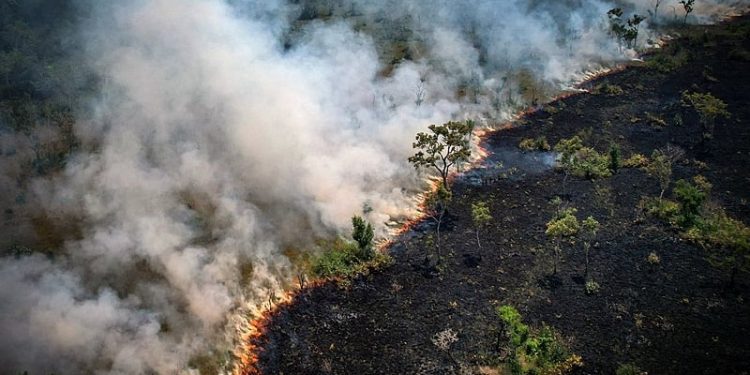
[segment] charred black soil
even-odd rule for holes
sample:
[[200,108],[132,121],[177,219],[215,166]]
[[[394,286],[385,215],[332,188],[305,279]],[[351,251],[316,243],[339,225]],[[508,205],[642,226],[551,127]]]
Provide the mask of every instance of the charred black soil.
[[[439,272],[425,264],[425,256],[435,254],[431,227],[426,222],[396,240],[390,250],[395,259],[394,265],[343,287],[330,283],[303,291],[294,302],[273,315],[261,340],[259,368],[263,373],[304,374],[449,374],[467,370],[478,374],[480,367],[499,363],[504,342],[495,308],[503,303],[516,306],[530,325],[549,324],[559,331],[574,352],[582,356],[585,364],[579,373],[612,374],[620,363],[633,363],[651,374],[743,374],[750,369],[750,305],[747,292],[750,279],[742,273],[732,289],[726,286],[727,274],[708,265],[704,249],[684,241],[676,230],[655,219],[642,216],[636,207],[643,196],[659,196],[659,183],[639,168],[620,169],[613,177],[597,180],[567,179],[553,168],[511,168],[507,165],[494,179],[486,176],[458,179],[449,209],[450,220],[443,228],[444,269]],[[686,150],[685,160],[675,167],[675,180],[702,174],[713,183],[711,199],[725,208],[730,216],[750,224],[750,168],[750,18],[744,17],[719,25],[687,29],[663,53],[684,58],[684,65],[668,71],[654,62],[634,63],[622,71],[585,84],[592,92],[563,98],[521,119],[516,127],[494,133],[485,142],[489,151],[515,150],[521,139],[545,135],[551,144],[589,128],[588,144],[605,153],[614,141],[625,158],[634,153],[648,154],[670,143]],[[560,195],[583,216],[594,215],[602,225],[591,255],[592,278],[602,286],[597,294],[586,294],[583,279],[583,253],[580,245],[565,247],[558,275],[551,278],[552,265],[545,225],[552,215],[549,200]],[[717,122],[713,139],[704,142],[696,113],[680,103],[683,90],[711,93],[727,103],[731,118]],[[471,218],[471,202],[488,201],[494,220],[480,232],[482,247],[478,248]],[[445,352],[432,343],[433,335],[447,329],[457,332],[458,340]],[[605,84],[621,87],[622,93],[594,93],[593,88]],[[661,259],[657,265],[646,260],[652,251]]]

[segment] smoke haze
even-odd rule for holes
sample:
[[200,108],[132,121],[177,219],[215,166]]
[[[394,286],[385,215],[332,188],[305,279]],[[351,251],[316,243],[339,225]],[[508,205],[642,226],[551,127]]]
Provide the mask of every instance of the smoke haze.
[[[415,133],[452,119],[475,118],[487,126],[509,118],[518,108],[558,91],[590,70],[633,56],[633,51],[623,51],[607,33],[606,12],[616,5],[611,1],[477,1],[469,5],[454,1],[329,1],[288,3],[281,1],[135,0],[79,3],[86,12],[70,36],[82,40],[85,65],[102,83],[97,95],[84,102],[72,130],[81,144],[60,173],[35,178],[25,192],[26,202],[1,201],[5,207],[38,212],[66,234],[55,257],[27,254],[0,257],[0,328],[0,361],[3,372],[132,374],[190,372],[188,362],[197,355],[215,350],[222,359],[230,349],[231,315],[266,301],[269,290],[285,288],[296,272],[286,250],[309,250],[314,239],[347,232],[351,216],[371,207],[366,216],[385,237],[388,222],[414,214],[414,196],[424,182],[407,161]],[[2,133],[0,147],[21,149],[2,160],[0,183],[14,190],[21,160],[30,157],[24,136]],[[745,2],[715,1],[697,6],[693,22],[707,22]],[[654,5],[648,0],[623,2],[624,8],[643,14]],[[309,19],[314,12],[324,13],[326,21]],[[649,34],[644,24],[639,42],[644,44]],[[529,94],[529,81],[540,88]]]

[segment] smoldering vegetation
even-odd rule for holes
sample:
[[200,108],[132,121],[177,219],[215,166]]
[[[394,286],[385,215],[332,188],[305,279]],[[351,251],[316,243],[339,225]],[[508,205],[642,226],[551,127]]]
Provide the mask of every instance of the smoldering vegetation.
[[[511,117],[520,108],[541,103],[590,71],[633,56],[635,51],[622,48],[608,33],[606,11],[616,6],[645,14],[653,5],[648,1],[481,1],[468,5],[450,1],[232,1],[149,0],[117,2],[36,0],[0,2],[2,24],[0,66],[0,179],[3,216],[0,267],[2,290],[0,357],[3,372],[64,373],[173,373],[199,367],[194,359],[209,356],[218,370],[231,361],[233,315],[255,310],[271,291],[285,288],[297,271],[289,253],[317,251],[314,240],[344,233],[352,214],[363,214],[386,237],[387,223],[415,214],[414,193],[422,188],[422,179],[407,162],[414,134],[432,123],[470,117],[490,126]],[[742,4],[738,1],[715,1],[696,8],[690,22],[708,22]],[[657,35],[644,24],[637,45],[642,46]]]

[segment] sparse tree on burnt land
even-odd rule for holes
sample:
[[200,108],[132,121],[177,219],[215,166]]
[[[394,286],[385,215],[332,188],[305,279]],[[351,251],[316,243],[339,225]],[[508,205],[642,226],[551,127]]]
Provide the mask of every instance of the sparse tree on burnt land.
[[451,170],[468,161],[471,153],[470,144],[470,136],[474,126],[474,121],[467,120],[462,122],[450,121],[442,125],[429,125],[429,133],[421,132],[416,135],[416,142],[413,143],[413,147],[418,150],[415,154],[408,159],[417,169],[424,168],[434,168],[439,174],[444,188],[450,191],[448,179]]
[[583,244],[585,256],[585,280],[589,280],[589,257],[591,245],[595,239],[597,234],[600,227],[600,223],[595,219],[591,216],[589,216],[581,222],[581,237],[583,241]]
[[472,217],[476,232],[476,236],[478,248],[481,249],[480,236],[479,237],[480,228],[490,222],[492,219],[488,205],[485,201],[479,201],[472,204]]
[[553,275],[556,275],[561,251],[561,245],[562,241],[576,235],[580,229],[580,224],[575,214],[578,211],[574,208],[566,208],[560,210],[546,225],[546,229],[545,234],[554,241],[554,245],[553,250],[554,254],[553,261]]
[[703,132],[703,139],[709,139],[713,138],[715,123],[717,118],[729,118],[731,114],[727,109],[727,104],[720,99],[715,97],[709,93],[705,93],[693,92],[694,93],[683,92],[682,97],[682,101],[684,105],[691,107],[698,113]]
[[655,150],[652,154],[650,162],[646,165],[645,169],[648,174],[658,179],[661,191],[659,197],[660,203],[665,192],[669,186],[671,181],[673,164],[682,158],[684,154],[683,150],[675,146],[669,145],[664,148]]

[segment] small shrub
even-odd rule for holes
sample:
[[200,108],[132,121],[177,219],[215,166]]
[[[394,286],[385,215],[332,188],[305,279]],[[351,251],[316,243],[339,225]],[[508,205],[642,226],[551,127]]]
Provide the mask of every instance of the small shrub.
[[612,173],[610,166],[610,159],[607,155],[602,155],[592,148],[584,147],[575,152],[571,165],[569,167],[571,174],[577,177],[588,179],[593,179],[610,177]]
[[[587,137],[586,132],[582,131],[580,134],[567,139],[562,139],[555,145],[554,150],[560,154],[560,165],[565,172],[580,178],[593,179],[610,177],[612,173],[611,166],[611,159],[609,155],[602,155],[592,148],[583,146],[582,138]],[[619,159],[619,149],[617,156]]]
[[541,151],[547,151],[551,150],[551,147],[547,140],[545,136],[541,136],[534,139],[530,138],[526,138],[521,141],[518,146],[521,150],[526,151],[532,151],[536,150]]
[[662,73],[669,73],[683,66],[689,61],[690,57],[689,53],[685,50],[681,50],[673,55],[668,54],[666,51],[658,54],[652,58],[646,61],[646,66]]
[[649,163],[649,159],[645,156],[641,154],[637,153],[632,155],[626,159],[622,163],[622,167],[627,168],[640,168],[645,166]]
[[679,204],[673,201],[666,199],[658,199],[658,197],[654,197],[652,198],[644,198],[639,205],[641,208],[647,215],[656,217],[673,225],[677,224],[679,222],[680,210]]
[[591,295],[599,293],[600,287],[599,283],[595,282],[597,281],[590,280],[585,283],[585,286],[586,294]]
[[340,238],[332,241],[327,241],[321,244],[325,249],[321,254],[313,258],[310,263],[309,268],[313,275],[320,278],[347,278],[359,274],[368,272],[371,268],[375,269],[387,266],[392,260],[391,256],[374,251],[367,258],[363,258],[357,242],[350,242]]
[[313,260],[312,266],[312,270],[315,275],[322,278],[345,276],[353,274],[354,267],[359,261],[357,257],[358,252],[358,248],[356,244],[346,242],[342,240],[337,240],[332,243],[330,248],[324,251],[320,256]]
[[506,326],[506,331],[509,337],[511,345],[515,347],[518,347],[525,343],[528,337],[529,332],[528,325],[523,324],[521,314],[512,306],[508,305],[504,305],[497,308],[497,314]]
[[620,86],[607,83],[597,85],[594,89],[594,93],[599,94],[603,94],[609,96],[616,96],[621,95],[625,92]]
[[550,327],[545,325],[537,331],[530,330],[523,322],[520,314],[513,306],[505,305],[497,308],[497,313],[505,326],[505,331],[510,340],[510,346],[511,352],[508,360],[511,374],[568,374],[575,368],[583,365],[581,357],[574,354],[570,354],[557,333]]
[[701,93],[697,92],[689,93],[686,90],[682,95],[682,101],[684,105],[694,108],[698,114],[703,128],[705,138],[712,138],[715,122],[717,118],[729,118],[731,115],[727,108],[727,104],[709,93]]
[[557,273],[557,267],[561,249],[560,245],[563,240],[570,238],[578,234],[581,226],[579,221],[575,215],[577,211],[575,208],[567,208],[558,211],[554,217],[546,224],[546,229],[545,234],[554,241],[553,275]]
[[680,211],[681,215],[680,220],[680,224],[684,227],[688,227],[694,225],[700,213],[700,209],[707,198],[707,193],[698,187],[683,179],[679,179],[675,184],[673,192],[680,205]]
[[730,275],[729,280],[729,285],[733,285],[737,273],[750,271],[750,228],[741,221],[729,217],[723,209],[717,208],[706,213],[693,227],[688,229],[683,235],[689,240],[699,244],[708,250],[707,259],[712,266],[728,271]]
[[660,258],[655,252],[651,252],[647,257],[646,259],[649,264],[656,265],[660,264]]

